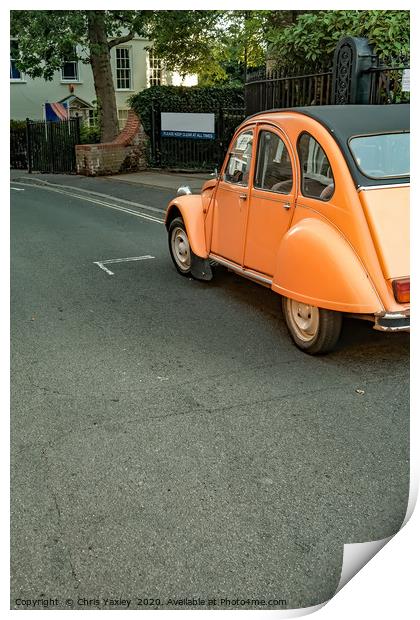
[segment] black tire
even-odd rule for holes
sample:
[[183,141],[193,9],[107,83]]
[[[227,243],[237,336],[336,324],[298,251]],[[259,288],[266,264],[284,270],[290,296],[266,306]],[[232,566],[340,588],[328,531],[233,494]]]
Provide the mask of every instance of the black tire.
[[313,319],[313,325],[306,334],[304,330],[300,329],[298,321],[296,317],[298,302],[285,297],[282,297],[282,303],[283,315],[291,337],[295,344],[303,351],[309,354],[315,355],[328,353],[334,349],[340,336],[342,325],[342,313],[321,308],[313,307],[301,304],[308,313],[309,320],[304,316],[303,323],[307,320],[311,321],[311,313],[318,318]]
[[[190,278],[191,274],[192,252],[190,247],[186,228],[183,220],[180,216],[172,220],[168,229],[168,239],[170,255],[179,274]],[[182,256],[183,250],[182,245],[185,247],[184,263],[183,265]]]

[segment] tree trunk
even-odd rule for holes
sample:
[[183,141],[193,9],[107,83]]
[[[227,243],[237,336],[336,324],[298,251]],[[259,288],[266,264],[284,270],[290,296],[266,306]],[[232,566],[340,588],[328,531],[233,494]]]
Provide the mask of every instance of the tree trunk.
[[105,11],[88,11],[88,32],[90,51],[90,59],[93,75],[98,107],[101,131],[101,142],[107,142],[112,141],[119,132],[117,111],[115,93],[110,58],[110,52],[106,33],[105,22]]

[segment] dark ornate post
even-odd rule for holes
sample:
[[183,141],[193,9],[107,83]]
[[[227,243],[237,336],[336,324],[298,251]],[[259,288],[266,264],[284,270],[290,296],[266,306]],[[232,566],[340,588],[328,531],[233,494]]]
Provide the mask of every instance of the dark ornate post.
[[372,74],[370,71],[374,64],[375,56],[372,48],[369,44],[366,38],[348,37],[340,40],[335,50],[333,68],[333,77],[332,104],[368,104],[371,86]]

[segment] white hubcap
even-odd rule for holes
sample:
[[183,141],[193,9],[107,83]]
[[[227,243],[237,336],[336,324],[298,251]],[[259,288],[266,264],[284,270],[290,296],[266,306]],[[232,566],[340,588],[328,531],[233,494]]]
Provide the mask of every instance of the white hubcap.
[[191,254],[190,247],[187,235],[184,229],[180,227],[176,227],[172,232],[171,244],[172,248],[173,255],[179,267],[182,271],[188,271],[191,266]]
[[297,335],[304,341],[311,341],[316,335],[319,328],[319,311],[317,307],[305,304],[294,300],[288,299],[287,302],[287,309],[293,327]]

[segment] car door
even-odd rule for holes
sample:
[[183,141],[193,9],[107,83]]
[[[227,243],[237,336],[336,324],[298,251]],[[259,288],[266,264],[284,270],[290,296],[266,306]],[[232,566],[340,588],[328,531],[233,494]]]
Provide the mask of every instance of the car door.
[[250,179],[253,155],[254,127],[245,128],[233,141],[224,168],[223,168],[215,197],[211,249],[212,254],[228,259],[242,266],[249,196]]
[[244,267],[269,276],[274,275],[275,263],[278,249],[281,239],[290,226],[296,199],[296,162],[290,142],[284,132],[270,125],[260,125],[258,129],[255,172],[249,198],[249,210],[246,234],[244,261]]

